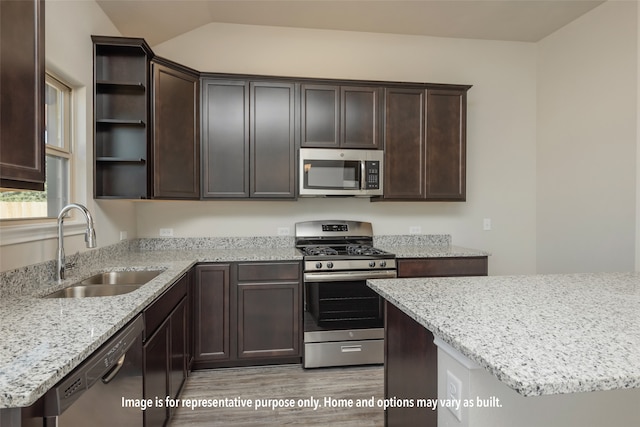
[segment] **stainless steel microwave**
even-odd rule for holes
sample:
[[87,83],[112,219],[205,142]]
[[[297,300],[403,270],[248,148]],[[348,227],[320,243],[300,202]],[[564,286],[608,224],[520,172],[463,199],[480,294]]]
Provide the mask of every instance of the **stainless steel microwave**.
[[383,194],[383,164],[384,152],[380,150],[336,149],[303,148],[299,149],[300,178],[299,196],[354,196],[369,197]]

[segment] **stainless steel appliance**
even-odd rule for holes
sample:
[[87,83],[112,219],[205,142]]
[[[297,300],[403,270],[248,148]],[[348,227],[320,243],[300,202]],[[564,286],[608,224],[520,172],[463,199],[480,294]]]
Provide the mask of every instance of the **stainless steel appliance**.
[[303,148],[299,150],[300,180],[299,196],[356,196],[369,197],[383,194],[383,160],[384,154],[382,150],[332,149]]
[[142,360],[142,342],[143,320],[141,314],[121,330],[55,386],[44,395],[44,426],[123,426],[139,427],[143,425],[143,411],[139,407],[123,407],[123,399],[131,399],[139,403],[143,397]]
[[382,299],[365,284],[367,279],[397,277],[395,255],[373,247],[373,233],[371,223],[339,220],[297,222],[295,232],[296,246],[304,255],[304,349],[303,364],[305,368],[384,363],[384,316]]

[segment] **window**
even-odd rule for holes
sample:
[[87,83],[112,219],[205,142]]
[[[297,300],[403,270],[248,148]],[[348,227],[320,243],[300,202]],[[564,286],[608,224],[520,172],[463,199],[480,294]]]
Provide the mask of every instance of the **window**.
[[0,195],[0,220],[16,219],[56,218],[62,207],[68,204],[70,191],[70,177],[72,153],[71,146],[71,116],[71,88],[47,72],[45,90],[45,127],[46,159],[46,179],[44,192],[32,191],[3,191]]

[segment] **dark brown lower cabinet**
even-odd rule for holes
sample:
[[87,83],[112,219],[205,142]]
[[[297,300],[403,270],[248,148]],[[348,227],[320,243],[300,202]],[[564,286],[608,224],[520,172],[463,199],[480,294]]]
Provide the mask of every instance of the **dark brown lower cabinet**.
[[143,394],[145,399],[150,399],[156,402],[162,400],[163,405],[154,404],[145,411],[144,418],[144,427],[161,427],[167,424],[172,414],[172,409],[164,405],[166,397],[177,398],[187,376],[187,339],[189,332],[189,326],[187,321],[188,301],[189,275],[185,274],[173,285],[144,310],[145,327],[143,353]]
[[[389,302],[385,301],[385,369],[384,373],[385,389],[385,398],[409,399],[415,402],[419,399],[437,399],[437,348],[433,342],[433,334],[404,313]],[[428,408],[415,406],[398,408],[390,407],[385,412],[385,425],[391,427],[411,427],[416,426],[437,427],[437,412]]]
[[297,319],[301,316],[300,309],[300,283],[272,283],[246,284],[238,284],[238,359],[252,359],[270,357],[284,357],[289,356],[298,357],[300,353],[300,323]]
[[410,259],[397,259],[398,278],[422,277],[485,276],[488,274],[488,258],[484,256],[477,257],[420,258]]
[[227,361],[231,358],[230,343],[230,264],[204,264],[196,266],[196,273],[194,291],[194,369],[205,363],[220,361]]
[[301,274],[300,262],[257,262],[226,264],[203,264],[196,267],[195,299],[197,303],[194,311],[195,347],[194,369],[286,363],[297,363],[301,362],[302,316]]
[[[169,364],[169,336],[170,328],[168,318],[151,338],[146,342],[143,348],[144,381],[143,385],[144,399],[163,399],[169,395],[168,390],[168,379],[167,372]],[[145,410],[144,415],[144,423],[145,427],[158,426],[163,426],[169,417],[168,409],[154,404]]]

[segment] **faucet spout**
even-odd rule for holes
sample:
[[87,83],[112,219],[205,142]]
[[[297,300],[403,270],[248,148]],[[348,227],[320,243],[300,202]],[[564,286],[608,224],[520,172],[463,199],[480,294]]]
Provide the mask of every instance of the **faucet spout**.
[[64,216],[72,209],[77,209],[81,211],[85,218],[87,225],[85,233],[85,240],[87,248],[95,248],[97,245],[96,240],[96,236],[93,219],[91,214],[87,208],[81,204],[71,203],[62,208],[58,216],[57,222],[58,234],[57,268],[57,277],[59,281],[63,280],[65,277],[65,270],[66,266],[63,240],[64,236],[63,231]]

